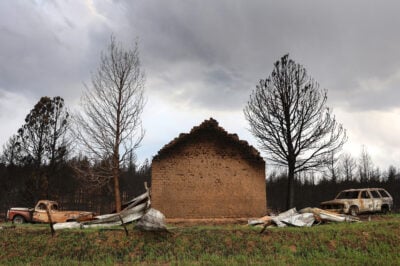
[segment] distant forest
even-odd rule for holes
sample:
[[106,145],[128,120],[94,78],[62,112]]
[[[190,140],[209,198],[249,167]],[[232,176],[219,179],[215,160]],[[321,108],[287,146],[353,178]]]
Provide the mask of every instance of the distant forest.
[[[295,182],[295,206],[298,210],[307,207],[319,207],[321,202],[333,199],[341,190],[355,188],[377,187],[386,189],[392,196],[394,200],[394,205],[393,210],[398,212],[400,204],[400,176],[392,165],[387,172],[381,173],[376,169],[366,179],[357,175],[349,179],[343,178],[333,178],[326,174],[321,177],[317,177],[312,174],[299,175]],[[287,175],[272,173],[267,180],[267,206],[269,211],[274,212],[285,210],[286,203],[287,183]]]
[[[48,199],[58,201],[62,209],[94,211],[99,214],[109,213],[115,210],[112,180],[104,184],[97,184],[90,183],[76,175],[72,165],[78,162],[84,162],[86,158],[81,158],[77,157],[66,161],[60,162],[55,166],[42,166],[38,169],[30,165],[17,165],[0,163],[0,220],[5,216],[8,208],[13,207],[33,207],[39,199]],[[132,162],[126,165],[121,171],[120,180],[122,201],[126,201],[145,192],[144,182],[151,186],[150,176],[151,172],[150,165],[147,160],[139,167]]]
[[[4,217],[8,208],[13,207],[33,207],[38,199],[50,199],[58,201],[63,209],[87,210],[102,213],[112,212],[114,208],[112,180],[108,183],[101,185],[97,185],[80,178],[76,175],[72,166],[78,162],[84,162],[84,158],[76,157],[59,163],[53,168],[47,165],[37,169],[30,165],[19,165],[0,163],[0,219]],[[298,176],[295,185],[295,204],[297,209],[305,207],[318,207],[321,202],[334,198],[338,192],[344,189],[366,187],[382,187],[389,191],[394,199],[394,205],[397,210],[400,205],[400,182],[399,175],[394,167],[390,167],[387,171],[381,173],[376,169],[365,177],[359,177],[362,172],[359,168],[356,174],[348,179],[339,174],[336,178],[329,177],[328,171],[320,177],[309,173]],[[125,201],[145,191],[144,182],[151,186],[151,164],[147,160],[140,166],[131,161],[121,170],[121,189],[122,201]],[[272,172],[266,180],[267,200],[267,209],[274,212],[285,211],[287,187],[287,175]]]

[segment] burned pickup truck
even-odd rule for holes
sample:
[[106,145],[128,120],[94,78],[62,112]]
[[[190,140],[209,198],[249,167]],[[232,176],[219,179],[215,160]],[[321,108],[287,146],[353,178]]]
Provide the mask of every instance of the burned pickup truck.
[[352,189],[344,190],[339,193],[334,200],[326,201],[321,203],[321,208],[325,210],[333,211],[339,213],[349,214],[355,216],[360,213],[371,212],[379,212],[386,213],[392,210],[393,206],[393,198],[385,189],[381,188],[364,188],[360,189]]
[[7,220],[15,223],[20,224],[28,222],[41,223],[49,223],[51,218],[51,222],[56,223],[66,222],[73,221],[81,221],[92,220],[96,214],[92,212],[80,211],[60,211],[59,207],[57,202],[48,200],[39,200],[34,208],[10,208],[7,212]]

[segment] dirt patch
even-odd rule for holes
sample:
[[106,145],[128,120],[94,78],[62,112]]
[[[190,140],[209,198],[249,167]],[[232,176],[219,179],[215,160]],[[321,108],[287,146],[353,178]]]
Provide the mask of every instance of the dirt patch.
[[294,253],[298,250],[297,249],[296,245],[291,245],[290,247],[289,245],[289,250]]
[[176,219],[166,219],[167,224],[183,226],[205,225],[233,225],[235,224],[246,225],[249,219],[253,219],[251,218],[223,218],[203,219],[178,219],[174,218]]
[[361,221],[381,221],[390,220],[394,218],[389,215],[379,214],[362,214],[358,215]]
[[330,240],[327,244],[328,249],[331,251],[335,251],[337,247],[337,244],[335,240]]

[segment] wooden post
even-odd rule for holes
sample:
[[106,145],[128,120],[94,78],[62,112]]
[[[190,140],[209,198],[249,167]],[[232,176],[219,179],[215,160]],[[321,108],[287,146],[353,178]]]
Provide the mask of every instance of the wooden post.
[[125,224],[124,223],[122,218],[121,215],[118,215],[122,225],[124,227],[126,235],[127,237],[129,234]]
[[50,205],[46,204],[46,211],[49,221],[49,223],[51,231],[52,237],[55,235],[55,231],[53,227],[53,224],[49,208],[49,206]]
[[150,208],[151,206],[151,192],[147,184],[147,180],[145,183],[144,181],[144,187],[145,185],[146,192],[148,192],[149,201],[147,202],[150,202],[149,206],[146,207]]

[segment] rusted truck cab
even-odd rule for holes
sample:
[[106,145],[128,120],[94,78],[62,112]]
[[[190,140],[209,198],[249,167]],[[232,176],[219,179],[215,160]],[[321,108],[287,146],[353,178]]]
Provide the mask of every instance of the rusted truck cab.
[[393,206],[393,199],[389,193],[385,189],[381,188],[364,188],[360,189],[352,189],[344,190],[339,193],[334,200],[326,201],[321,203],[321,208],[323,209],[340,213],[349,214],[355,216],[360,213],[373,212],[381,212],[386,213],[392,210]]
[[81,211],[60,211],[58,203],[54,201],[46,200],[39,200],[36,205],[34,209],[24,208],[11,208],[7,213],[7,219],[16,223],[34,222],[41,223],[50,223],[48,222],[56,223],[72,221],[82,221],[94,219],[95,213],[91,212]]
[[[33,214],[33,221],[36,222],[47,223],[51,222],[56,223],[74,221],[78,221],[91,220],[96,215],[92,212],[78,211],[60,211],[59,208],[58,203],[54,201],[44,200],[40,200],[36,205]],[[50,218],[49,216],[50,213]]]

